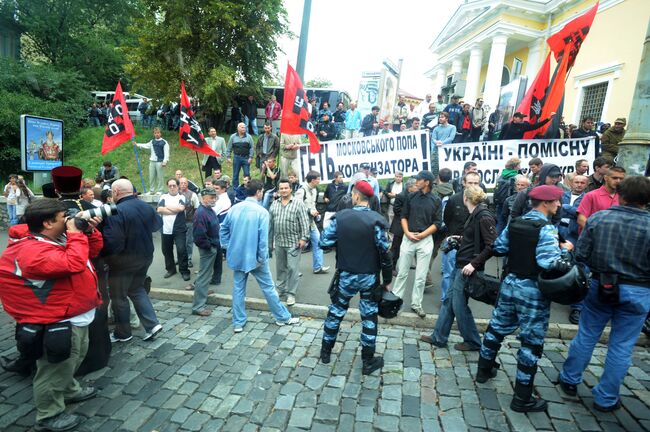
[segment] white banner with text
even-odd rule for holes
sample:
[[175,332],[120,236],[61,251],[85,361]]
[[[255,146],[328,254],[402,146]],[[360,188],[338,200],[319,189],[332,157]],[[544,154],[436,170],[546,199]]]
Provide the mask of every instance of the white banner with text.
[[301,146],[299,153],[299,159],[302,182],[309,170],[315,170],[321,174],[321,183],[329,183],[333,181],[335,172],[342,172],[346,182],[358,171],[361,164],[367,163],[378,171],[377,179],[390,179],[394,177],[396,171],[400,171],[407,177],[413,176],[422,170],[430,170],[428,132],[423,131],[409,131],[326,142],[321,142],[321,152],[314,154],[310,154],[308,146]]
[[589,162],[590,168],[587,175],[591,173],[591,168],[596,152],[595,138],[591,138],[512,140],[465,143],[446,144],[438,148],[439,156],[439,167],[452,169],[454,179],[462,176],[464,164],[469,161],[476,163],[483,182],[487,188],[494,188],[496,181],[508,160],[514,157],[520,158],[522,173],[527,174],[529,167],[529,161],[534,158],[540,158],[543,162],[557,165],[565,175],[575,170],[575,162],[580,159],[585,159]]

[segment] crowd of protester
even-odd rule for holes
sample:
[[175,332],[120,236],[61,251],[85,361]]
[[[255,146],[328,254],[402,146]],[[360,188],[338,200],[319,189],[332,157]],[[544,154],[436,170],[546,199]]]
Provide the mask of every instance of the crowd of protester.
[[[543,271],[567,272],[577,264],[592,272],[588,297],[572,305],[569,321],[580,326],[559,381],[564,393],[574,395],[599,334],[609,318],[624,331],[611,334],[608,361],[601,383],[594,388],[594,406],[604,412],[620,407],[618,390],[629,365],[629,355],[650,308],[648,246],[650,183],[643,177],[629,177],[615,161],[617,140],[624,135],[625,119],[616,119],[614,133],[599,135],[604,153],[589,166],[588,160],[575,160],[575,171],[564,178],[559,167],[535,158],[523,169],[518,158],[508,160],[496,184],[491,207],[476,162],[466,162],[462,177],[454,179],[448,167],[421,172],[408,180],[399,172],[382,188],[373,167],[364,162],[346,186],[342,172],[324,189],[319,171],[308,171],[300,184],[295,167],[301,136],[275,135],[274,125],[282,109],[272,98],[263,130],[258,136],[252,109],[255,100],[250,100],[236,131],[225,141],[210,128],[207,143],[221,155],[202,159],[205,178],[201,186],[176,169],[174,177],[165,174],[170,151],[159,126],[153,127],[153,140],[137,145],[151,151],[149,193],[157,197],[156,209],[137,198],[138,192],[110,161],[105,161],[95,177],[82,179],[80,169],[53,170],[54,184],[43,189],[47,199],[36,199],[18,175],[11,175],[4,189],[10,216],[10,238],[26,243],[45,238],[50,242],[52,256],[73,256],[98,272],[79,276],[78,264],[56,274],[68,289],[84,277],[98,279],[99,298],[89,292],[73,313],[47,308],[44,325],[71,320],[72,341],[82,347],[64,360],[72,365],[64,371],[53,366],[58,362],[28,353],[2,366],[21,373],[48,371],[64,381],[65,392],[38,381],[37,423],[42,426],[75,421],[74,415],[65,414],[63,399],[83,400],[95,395],[95,389],[81,386],[71,375],[86,357],[95,355],[94,369],[105,366],[111,347],[98,354],[103,342],[124,343],[132,340],[131,304],[145,330],[143,340],[153,340],[162,329],[148,296],[148,272],[154,253],[152,232],[160,231],[166,278],[192,279],[194,245],[199,252],[198,277],[184,288],[193,292],[192,314],[208,318],[212,312],[207,306],[210,285],[221,285],[224,260],[233,272],[233,332],[243,332],[247,322],[244,299],[248,274],[255,276],[278,326],[300,324],[290,309],[301,295],[299,266],[302,253],[312,253],[312,272],[317,275],[330,273],[322,255],[337,245],[337,284],[324,328],[320,360],[329,363],[340,322],[353,295],[361,294],[363,373],[371,373],[384,363],[373,354],[381,296],[371,295],[382,271],[382,289],[401,299],[410,290],[410,308],[420,319],[427,316],[422,303],[425,290],[434,286],[432,274],[442,272],[442,282],[436,292],[443,304],[434,330],[420,339],[436,347],[446,347],[454,319],[464,340],[455,346],[456,350],[481,352],[476,379],[482,383],[497,375],[495,358],[503,338],[520,327],[522,340],[512,409],[523,412],[545,410],[547,404],[533,395],[532,386],[549,319],[550,303],[539,291],[536,278]],[[453,142],[478,140],[490,129],[490,119],[478,99],[474,107],[459,103],[457,96],[444,108],[440,96],[421,117],[399,100],[391,123],[378,119],[378,106],[362,120],[353,103],[347,111],[341,103],[332,114],[327,103],[311,111],[320,141],[410,129],[430,129],[433,149]],[[503,275],[501,294],[489,327],[481,341],[471,310],[468,288],[483,271],[488,260],[497,255],[506,256],[509,265]],[[20,275],[11,269],[10,260],[26,259],[19,247],[7,248],[0,263],[0,284],[9,287],[35,278],[29,265]],[[26,305],[3,287],[0,292],[5,307],[24,329]],[[548,122],[529,123],[517,112],[504,129],[506,137],[517,137]],[[88,217],[86,225],[76,225],[80,212],[106,204],[118,206],[116,216]],[[608,301],[601,296],[602,286],[613,274],[617,301]],[[593,119],[586,118],[573,134],[595,135]],[[348,236],[371,254],[351,257]],[[110,302],[115,326],[111,333],[99,310],[106,316]],[[233,164],[232,178],[223,172],[225,160]],[[150,107],[143,106],[143,124],[149,124]],[[275,254],[275,283],[268,261]],[[252,162],[260,170],[259,178],[251,178]],[[366,256],[375,256],[378,262],[368,266]],[[440,268],[434,268],[434,258],[441,253]],[[415,282],[408,284],[410,271],[415,270]]]

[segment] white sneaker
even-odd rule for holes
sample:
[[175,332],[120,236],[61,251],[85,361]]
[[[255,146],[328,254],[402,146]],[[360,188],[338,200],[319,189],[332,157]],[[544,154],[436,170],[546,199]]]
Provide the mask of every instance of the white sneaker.
[[120,338],[114,335],[116,334],[112,333],[110,335],[110,339],[112,343],[123,342],[127,342],[131,340],[132,338],[132,336],[127,337],[123,338]]
[[299,323],[300,321],[299,317],[293,317],[286,321],[276,321],[276,325],[280,326],[289,325],[294,325]]
[[146,332],[144,338],[143,336],[143,340],[147,341],[148,340],[152,340],[156,335],[162,331],[162,326],[161,324],[157,324],[150,332]]
[[291,295],[287,295],[286,305],[287,304],[289,306],[295,305],[296,301],[295,300],[295,296]]
[[243,332],[243,327],[239,326],[233,328],[234,333],[239,333]]

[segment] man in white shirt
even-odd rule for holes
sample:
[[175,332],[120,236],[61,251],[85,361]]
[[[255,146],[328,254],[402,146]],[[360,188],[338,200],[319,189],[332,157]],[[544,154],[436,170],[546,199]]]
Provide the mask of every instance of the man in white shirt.
[[168,180],[167,184],[169,192],[161,196],[158,203],[157,212],[162,215],[163,225],[161,237],[162,245],[162,250],[165,260],[165,267],[167,271],[163,278],[169,278],[177,273],[173,250],[175,244],[178,260],[179,270],[184,281],[190,281],[190,273],[188,267],[188,259],[186,245],[186,235],[187,229],[185,221],[185,197],[179,193],[179,183],[177,179],[173,178]]
[[170,148],[168,142],[162,138],[160,128],[156,127],[153,131],[154,138],[146,143],[136,143],[137,146],[144,149],[150,150],[150,158],[149,171],[150,183],[149,194],[160,194],[164,192],[164,180],[165,176],[163,168],[168,164],[170,156]]
[[429,111],[429,106],[432,102],[432,98],[431,94],[426,94],[425,99],[424,101],[420,102],[416,110],[416,115],[419,119],[423,119],[424,115],[428,113]]
[[208,131],[208,137],[206,137],[206,142],[212,150],[219,154],[219,157],[208,155],[204,155],[202,162],[202,166],[206,178],[212,176],[215,169],[221,169],[223,163],[223,159],[226,151],[226,144],[224,138],[218,136],[215,128],[210,128]]

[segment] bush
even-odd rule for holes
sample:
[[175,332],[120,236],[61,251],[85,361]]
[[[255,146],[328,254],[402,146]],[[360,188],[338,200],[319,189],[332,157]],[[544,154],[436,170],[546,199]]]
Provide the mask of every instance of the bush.
[[20,167],[20,115],[27,114],[64,120],[64,140],[72,137],[79,128],[85,126],[87,115],[85,109],[89,96],[85,84],[81,81],[76,73],[60,71],[48,66],[36,65],[26,65],[15,62],[9,62],[0,69],[0,117],[0,176],[4,177],[11,172],[18,172]]

